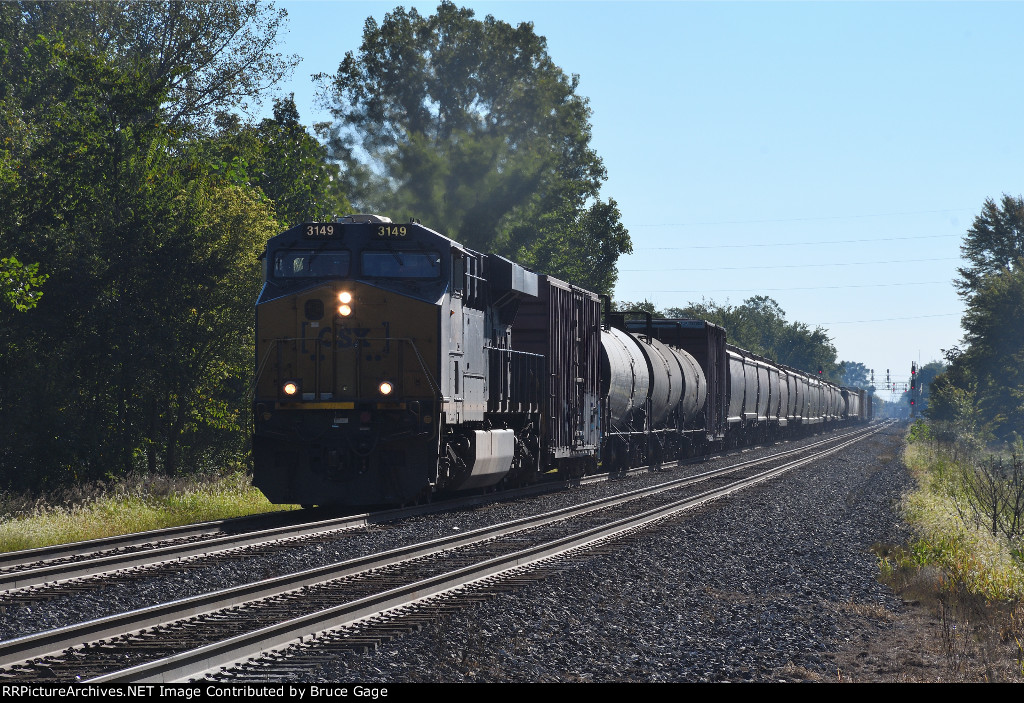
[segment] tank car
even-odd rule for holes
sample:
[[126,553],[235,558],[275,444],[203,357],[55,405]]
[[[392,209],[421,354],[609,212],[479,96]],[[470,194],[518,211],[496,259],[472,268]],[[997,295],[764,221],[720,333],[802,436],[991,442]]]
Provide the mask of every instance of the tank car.
[[703,422],[702,414],[708,396],[708,381],[698,361],[684,348],[667,344],[659,338],[649,314],[642,329],[629,326],[621,313],[613,315],[608,311],[601,339],[602,394],[605,399],[605,432],[602,464],[608,471],[616,471],[643,464],[659,466],[662,462],[693,454],[702,443]]
[[707,453],[724,445],[729,425],[728,416],[730,393],[726,331],[721,327],[703,320],[687,319],[626,320],[627,328],[634,333],[643,332],[653,336],[673,348],[686,352],[700,370],[705,389],[703,402],[699,404],[686,429],[682,456],[690,456]]
[[351,216],[336,222],[300,224],[269,240],[264,255],[264,285],[256,306],[257,365],[254,402],[254,483],[274,503],[353,505],[400,504],[424,498],[434,491],[486,488],[513,474],[534,475],[540,466],[540,434],[545,368],[544,355],[511,348],[510,328],[520,301],[538,296],[538,276],[503,258],[477,253],[418,223],[399,224],[379,216]]
[[602,321],[600,296],[558,279],[532,272],[500,256],[478,253],[416,222],[401,224],[376,215],[357,215],[330,222],[300,224],[269,240],[264,253],[264,284],[256,306],[256,360],[253,443],[254,483],[274,503],[361,506],[405,504],[443,492],[487,489],[500,483],[531,482],[547,471],[571,479],[600,470],[613,472],[706,453],[725,446],[745,444],[819,430],[835,422],[870,418],[870,398],[728,344],[725,329],[701,320],[628,320],[607,308]]

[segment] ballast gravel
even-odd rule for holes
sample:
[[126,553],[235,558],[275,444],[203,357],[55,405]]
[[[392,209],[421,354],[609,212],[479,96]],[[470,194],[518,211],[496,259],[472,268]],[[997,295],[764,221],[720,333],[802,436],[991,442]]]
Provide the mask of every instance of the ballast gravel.
[[[897,521],[896,503],[911,483],[900,461],[902,430],[893,427],[838,454],[716,503],[628,540],[609,553],[571,560],[558,574],[434,622],[415,634],[383,642],[374,653],[338,657],[302,675],[313,680],[370,682],[463,681],[755,681],[836,678],[830,654],[862,628],[881,627],[901,603],[874,579],[878,568],[871,544],[904,542],[906,535]],[[335,540],[297,543],[271,557],[238,558],[186,568],[176,575],[113,585],[27,606],[0,606],[0,640],[332,562],[492,524],[665,480],[667,474],[643,474],[526,500],[494,504],[458,512],[432,515],[340,534]],[[671,471],[672,477],[737,460],[735,455]],[[759,448],[744,454],[744,459],[769,451]]]
[[419,632],[382,643],[374,653],[342,656],[304,675],[307,680],[359,682],[690,682],[816,680],[840,680],[833,655],[853,639],[862,639],[868,630],[884,628],[903,603],[875,579],[879,570],[872,545],[905,541],[906,529],[898,522],[897,502],[912,485],[900,459],[902,431],[894,427],[843,452],[716,503],[626,541],[618,551],[574,560],[559,573],[443,619]]

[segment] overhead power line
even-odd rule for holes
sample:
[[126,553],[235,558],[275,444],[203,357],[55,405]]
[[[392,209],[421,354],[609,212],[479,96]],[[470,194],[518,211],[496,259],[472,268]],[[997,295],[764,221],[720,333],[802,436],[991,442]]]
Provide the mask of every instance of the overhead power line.
[[813,323],[813,326],[821,326],[843,324],[874,323],[886,321],[899,321],[919,319],[934,318],[956,316],[960,316],[962,313],[942,313],[944,314],[925,315],[902,317],[896,317],[865,320],[841,321],[837,321]]
[[[946,261],[960,261],[958,257],[939,258],[861,262],[850,262],[808,263],[775,265],[734,267],[722,266],[715,266],[714,270],[718,271],[727,270],[753,270],[799,268],[847,266],[897,264]],[[647,272],[670,271],[708,271],[708,266],[700,267],[672,268],[628,269],[620,269],[620,272]]]
[[635,250],[679,250],[735,248],[770,247],[799,246],[822,245],[857,243],[871,243],[882,244],[895,241],[958,237],[962,235],[950,234],[948,235],[930,235],[907,237],[892,237],[868,239],[857,239],[824,241],[820,240],[813,241],[793,242],[726,244],[679,246],[675,247],[636,247]]
[[720,293],[732,292],[745,293],[750,292],[754,293],[807,290],[826,290],[835,289],[870,288],[929,285],[940,284],[949,285],[948,279],[941,281],[917,282],[888,283],[824,286],[777,288],[733,289],[717,289],[713,290],[703,289],[662,289],[643,291],[634,291],[634,293]]
[[722,225],[779,223],[794,222],[829,221],[873,218],[878,217],[893,217],[932,214],[943,214],[963,212],[976,212],[977,209],[961,208],[959,209],[950,209],[893,213],[865,214],[773,219],[709,221],[686,223],[663,223],[631,224],[630,227],[684,227]]

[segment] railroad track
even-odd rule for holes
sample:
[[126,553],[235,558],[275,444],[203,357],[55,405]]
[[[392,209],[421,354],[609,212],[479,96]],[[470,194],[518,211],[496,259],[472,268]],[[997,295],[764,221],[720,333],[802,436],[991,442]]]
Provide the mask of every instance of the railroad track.
[[[190,559],[219,560],[258,558],[256,550],[285,548],[289,541],[306,539],[317,540],[348,531],[434,513],[462,509],[500,499],[514,499],[562,489],[564,483],[550,482],[495,493],[454,498],[423,505],[309,521],[304,513],[272,514],[163,529],[69,544],[0,554],[0,593],[0,607],[15,589],[33,588],[33,592],[18,594],[18,598],[34,602],[44,602],[70,590],[77,592],[108,585],[113,580],[129,582],[141,577],[138,569],[151,569],[146,575],[155,577],[179,571],[181,561]],[[846,436],[840,434],[789,450],[797,453]],[[580,483],[587,484],[608,480],[606,474],[582,478]],[[665,468],[677,467],[678,462],[671,462]],[[646,466],[627,473],[646,471]]]
[[[422,515],[486,502],[494,499],[494,493],[402,508],[333,517],[310,521],[307,512],[270,513],[252,517],[182,526],[87,541],[0,554],[0,591],[64,582],[178,560],[223,553],[252,546],[338,533]],[[539,484],[509,491],[507,497],[516,498],[559,488],[553,485]],[[317,509],[314,514],[330,514],[327,509]]]
[[686,510],[776,476],[837,451],[881,428],[873,427],[852,434],[694,475],[581,505],[347,561],[15,639],[0,643],[0,681],[44,679],[139,682],[184,680],[317,633],[393,613],[407,614],[425,599],[543,565],[545,561],[615,539]]

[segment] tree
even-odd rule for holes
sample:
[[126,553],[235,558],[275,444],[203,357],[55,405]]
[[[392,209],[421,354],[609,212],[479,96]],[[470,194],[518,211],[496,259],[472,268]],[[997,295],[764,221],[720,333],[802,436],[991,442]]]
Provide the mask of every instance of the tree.
[[14,257],[0,259],[0,299],[10,308],[19,312],[24,312],[36,306],[42,294],[40,288],[45,282],[48,277],[38,273],[39,263],[24,265]]
[[343,192],[339,166],[328,159],[326,148],[311,135],[299,121],[299,114],[292,96],[274,101],[273,119],[265,119],[258,125],[244,125],[235,114],[220,113],[215,120],[220,133],[193,146],[202,152],[200,158],[215,163],[221,163],[232,170],[234,182],[257,186],[273,203],[280,229],[285,229],[299,222],[321,220],[350,213],[352,208]]
[[1024,313],[1024,199],[1004,194],[999,203],[989,197],[967,233],[960,249],[970,264],[958,269],[960,278],[954,282],[967,307],[961,323],[964,330],[963,346],[945,352],[949,367],[935,369],[936,375],[926,386],[930,392],[927,414],[931,419],[948,423],[960,435],[977,432],[983,438],[1007,439],[1024,432],[1024,373],[1020,370],[1024,357],[1024,333],[1017,322]]
[[968,299],[978,291],[985,277],[1005,269],[1014,269],[1024,257],[1024,200],[1019,196],[1015,198],[1004,194],[999,205],[991,198],[985,200],[981,214],[975,217],[972,227],[967,231],[961,250],[964,257],[970,261],[969,265],[958,268],[960,278],[955,284],[961,296]]
[[641,319],[643,316],[639,313],[647,313],[651,315],[652,319],[661,319],[667,316],[663,313],[658,311],[653,302],[646,299],[642,302],[620,301],[615,302],[614,309],[620,312],[626,312],[627,319]]
[[820,367],[826,379],[840,383],[840,367],[836,360],[836,350],[825,330],[820,327],[813,329],[801,322],[787,323],[783,309],[769,296],[755,296],[747,299],[741,306],[721,305],[709,301],[680,308],[669,308],[665,313],[668,318],[692,318],[708,320],[725,328],[730,343],[778,362],[805,371],[815,371]]
[[125,71],[144,69],[144,83],[164,96],[163,118],[171,128],[188,125],[207,129],[216,110],[248,109],[250,100],[259,101],[265,92],[286,77],[298,62],[296,56],[284,57],[273,50],[288,13],[260,0],[222,0],[218,2],[183,0],[159,3],[123,0],[116,2],[18,2],[17,9],[29,40],[37,36],[63,36],[65,40],[81,42],[110,57]]
[[1011,433],[1024,434],[1024,327],[1015,322],[1024,318],[1024,259],[1016,259],[1010,267],[982,276],[977,281],[975,291],[968,301],[962,324],[965,330],[964,341],[968,346],[960,361],[968,366],[978,383],[978,401],[984,416],[992,422],[997,437],[1007,439]]
[[860,388],[867,388],[870,384],[869,371],[865,365],[859,362],[845,361],[840,361],[840,366],[842,370],[842,385],[847,387]]
[[610,295],[617,280],[617,261],[620,254],[631,252],[631,242],[627,231],[620,221],[617,206],[613,198],[606,202],[597,201],[587,208],[562,207],[558,217],[544,217],[538,213],[536,223],[522,222],[510,228],[510,240],[524,243],[511,257],[526,266],[549,274],[596,292]]
[[192,470],[244,459],[245,389],[252,352],[252,305],[260,279],[256,255],[277,227],[270,202],[218,162],[195,160],[200,150],[167,121],[168,85],[152,82],[153,70],[144,56],[131,63],[86,32],[69,39],[60,31],[35,35],[31,15],[6,2],[0,8],[0,231],[4,261],[38,261],[38,270],[3,264],[20,289],[1,287],[30,309],[17,314],[0,304],[0,361],[7,372],[0,379],[0,486],[37,488],[111,476],[146,467],[174,472],[186,461]]
[[[365,209],[417,217],[468,246],[534,264],[542,263],[545,271],[602,292],[610,292],[615,280],[615,261],[632,247],[613,201],[601,202],[598,191],[607,173],[592,147],[587,100],[577,95],[578,77],[568,76],[549,58],[545,41],[528,22],[514,27],[491,16],[476,21],[473,11],[444,1],[430,17],[398,7],[379,24],[372,18],[366,21],[359,53],[348,52],[327,87],[336,121],[330,132],[332,153],[344,163],[348,190],[356,204]],[[577,259],[581,250],[593,254],[582,262]]]

